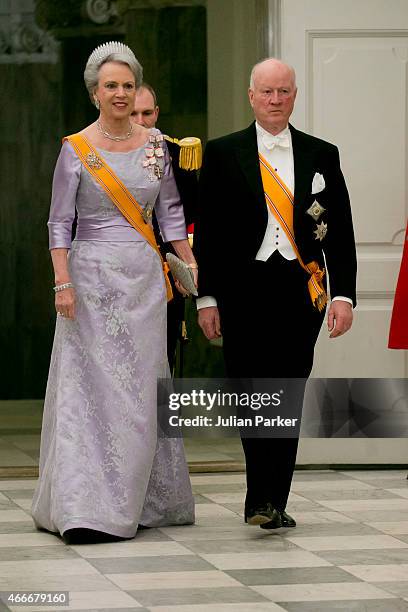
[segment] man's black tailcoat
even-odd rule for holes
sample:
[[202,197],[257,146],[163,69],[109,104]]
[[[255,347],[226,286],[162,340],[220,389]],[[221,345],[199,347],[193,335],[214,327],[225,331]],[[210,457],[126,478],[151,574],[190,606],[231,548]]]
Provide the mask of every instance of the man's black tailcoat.
[[[199,265],[199,296],[211,295],[218,299],[225,292],[233,292],[237,298],[240,290],[245,289],[245,281],[240,280],[240,269],[247,263],[254,260],[264,238],[268,217],[259,165],[255,122],[245,130],[208,142],[205,152],[200,178],[199,211],[195,239],[195,250]],[[290,127],[293,148],[295,189],[294,198],[294,230],[296,242],[304,263],[314,260],[324,267],[324,253],[329,274],[332,296],[341,295],[351,298],[355,305],[356,260],[352,222],[348,193],[340,167],[338,148],[334,145]],[[315,239],[316,221],[306,212],[316,199],[326,210],[317,223],[326,222],[328,230],[323,242]],[[312,194],[312,183],[315,172],[323,175],[326,186],[322,193]],[[230,282],[225,282],[226,277],[230,277]]]
[[[199,206],[194,245],[199,268],[199,296],[215,296],[220,313],[226,373],[233,378],[308,378],[313,364],[314,348],[324,316],[312,304],[307,287],[308,275],[296,260],[286,260],[276,250],[266,263],[255,259],[264,237],[268,220],[268,215],[260,171],[255,123],[247,129],[209,142],[205,151],[199,184]],[[304,262],[318,261],[320,268],[327,265],[332,296],[349,297],[356,303],[356,258],[349,197],[340,166],[338,150],[334,145],[299,131],[290,126],[294,163],[294,233],[297,246]],[[296,438],[252,438],[242,440],[246,459],[247,477],[246,510],[269,502],[279,510],[285,509],[294,468],[298,442]],[[312,183],[316,172],[323,176],[326,186],[320,193],[312,194]],[[316,199],[325,210],[317,222],[307,211]],[[327,225],[327,233],[323,240],[316,239],[315,229],[323,222]]]

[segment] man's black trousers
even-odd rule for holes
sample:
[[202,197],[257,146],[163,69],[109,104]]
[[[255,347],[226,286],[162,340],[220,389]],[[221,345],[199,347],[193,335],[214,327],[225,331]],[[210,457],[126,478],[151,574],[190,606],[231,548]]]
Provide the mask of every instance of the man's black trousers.
[[[242,269],[235,290],[219,301],[227,377],[234,378],[306,378],[310,375],[313,363],[314,349],[324,316],[312,304],[307,285],[309,277],[297,260],[286,260],[276,250],[267,262],[255,261]],[[242,438],[246,462],[247,487],[246,508],[252,508],[269,502],[279,510],[283,510],[286,506],[295,465],[298,442],[297,438]]]

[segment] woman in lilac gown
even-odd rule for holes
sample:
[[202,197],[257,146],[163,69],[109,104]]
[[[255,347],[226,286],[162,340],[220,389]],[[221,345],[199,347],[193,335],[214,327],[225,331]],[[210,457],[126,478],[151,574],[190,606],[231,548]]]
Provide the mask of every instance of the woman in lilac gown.
[[[37,527],[62,534],[69,541],[95,541],[108,538],[129,538],[135,536],[138,525],[157,526],[194,523],[194,505],[182,441],[157,436],[156,391],[157,378],[169,376],[166,352],[166,290],[160,258],[140,233],[133,228],[84,166],[69,142],[64,142],[55,170],[49,224],[50,247],[55,275],[57,320],[44,409],[40,462],[40,475],[32,504],[32,514]],[[142,69],[130,49],[120,43],[112,42],[98,47],[89,57],[84,77],[91,99],[100,110],[99,119],[81,132],[130,191],[149,218],[153,205],[164,241],[171,241],[180,257],[196,271],[194,257],[188,244],[183,212],[173,175],[167,150],[159,131],[130,124],[129,117],[134,105],[135,90],[142,80]],[[76,239],[71,243],[72,226],[77,211]]]

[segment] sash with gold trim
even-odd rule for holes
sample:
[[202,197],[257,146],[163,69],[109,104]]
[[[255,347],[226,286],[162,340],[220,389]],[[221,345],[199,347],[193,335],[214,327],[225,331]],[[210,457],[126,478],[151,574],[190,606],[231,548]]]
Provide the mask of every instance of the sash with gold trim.
[[273,169],[263,156],[259,154],[260,165],[262,180],[266,201],[269,208],[272,213],[279,221],[293,248],[297,258],[303,269],[310,274],[308,284],[308,288],[313,304],[320,311],[322,311],[327,302],[327,297],[322,280],[326,270],[320,268],[316,261],[305,264],[302,259],[295,241],[293,226],[293,216],[294,196],[279,176]]
[[171,285],[168,276],[169,269],[167,262],[163,261],[160,251],[155,238],[152,226],[145,222],[142,213],[142,208],[134,197],[120,180],[109,166],[83,135],[77,133],[63,138],[63,142],[66,141],[70,142],[84,166],[89,172],[95,180],[104,190],[111,200],[135,230],[141,234],[159,256],[162,263],[166,286],[167,300],[170,301],[173,296]]

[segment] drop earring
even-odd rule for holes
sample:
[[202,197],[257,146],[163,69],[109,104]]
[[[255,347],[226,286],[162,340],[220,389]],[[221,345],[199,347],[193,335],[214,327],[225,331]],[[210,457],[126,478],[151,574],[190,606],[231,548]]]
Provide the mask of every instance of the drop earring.
[[100,103],[97,97],[95,95],[94,102],[95,106],[97,109],[98,111],[100,108]]

